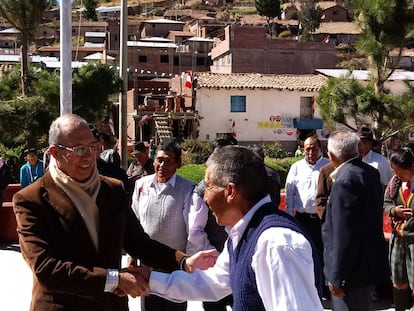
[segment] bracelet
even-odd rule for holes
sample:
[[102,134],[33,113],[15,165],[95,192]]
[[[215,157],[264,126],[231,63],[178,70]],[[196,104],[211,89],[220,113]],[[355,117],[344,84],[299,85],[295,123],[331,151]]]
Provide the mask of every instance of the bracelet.
[[180,270],[186,271],[185,267],[186,263],[186,259],[190,257],[188,256],[183,256],[180,260],[179,266]]

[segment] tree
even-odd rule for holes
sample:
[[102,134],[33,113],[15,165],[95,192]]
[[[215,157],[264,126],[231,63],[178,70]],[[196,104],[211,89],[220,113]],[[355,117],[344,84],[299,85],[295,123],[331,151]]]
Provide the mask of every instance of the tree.
[[272,35],[272,31],[270,21],[274,19],[275,17],[279,17],[281,13],[280,6],[280,1],[278,0],[255,0],[255,4],[257,12],[262,16],[265,16],[267,22],[269,34]]
[[21,41],[22,41],[21,52],[21,92],[23,96],[26,96],[27,86],[28,58],[28,50],[29,42],[33,41],[33,36],[37,28],[41,23],[44,12],[51,6],[51,0],[0,0],[0,14],[12,25],[20,31]]
[[[20,80],[17,66],[15,69],[5,73],[0,82],[0,150],[7,160],[19,167],[22,160],[20,156],[23,150],[29,146],[40,149],[47,146],[47,139],[48,129],[51,123],[59,114],[59,91],[60,83],[59,74],[45,69],[30,67],[29,72],[32,81],[30,93],[37,94],[33,96],[19,97],[17,92]],[[73,111],[92,123],[98,122],[108,118],[112,107],[108,97],[112,94],[118,94],[120,90],[121,80],[114,70],[105,65],[99,65],[91,64],[74,70],[73,93]]]
[[96,21],[98,20],[96,10],[98,3],[98,1],[96,0],[83,0],[83,4],[85,9],[83,13],[83,16],[87,19],[91,20]]
[[[361,35],[357,42],[357,46],[358,50],[367,56],[369,69],[371,74],[371,78],[377,93],[379,94],[383,92],[385,82],[394,71],[399,62],[399,58],[405,45],[413,35],[414,17],[414,11],[411,1],[401,0],[354,0],[354,14],[356,17],[356,22],[360,27],[362,31]],[[395,62],[390,61],[390,52],[396,49],[399,56]]]
[[74,71],[73,78],[73,112],[80,115],[88,120],[99,120],[111,114],[112,106],[108,95],[121,92],[122,88],[122,81],[116,73],[114,69],[112,69],[107,65],[88,64]]
[[299,14],[299,18],[300,26],[302,29],[302,36],[301,34],[302,39],[308,41],[312,39],[311,33],[315,31],[319,27],[322,14],[322,9],[316,6],[317,1],[313,0],[301,0],[301,8]]
[[349,127],[353,123],[358,126],[366,124],[370,124],[374,129],[378,137],[385,138],[393,133],[400,132],[404,136],[413,123],[414,117],[413,107],[414,91],[411,86],[407,83],[408,92],[398,95],[391,94],[385,87],[385,83],[398,65],[399,59],[392,61],[389,53],[396,50],[400,57],[403,48],[411,36],[414,23],[414,10],[411,3],[404,0],[353,0],[353,12],[362,31],[356,45],[358,52],[366,56],[370,78],[367,85],[363,85],[356,81],[351,81],[347,78],[338,79],[330,78],[327,86],[321,90],[317,101],[324,119],[327,123],[337,122]]

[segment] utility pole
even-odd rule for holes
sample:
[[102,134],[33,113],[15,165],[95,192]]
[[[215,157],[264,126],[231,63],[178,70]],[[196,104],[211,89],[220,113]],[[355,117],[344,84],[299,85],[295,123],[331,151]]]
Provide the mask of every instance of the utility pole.
[[127,163],[128,159],[127,150],[127,84],[128,80],[127,71],[127,44],[128,28],[127,5],[127,0],[121,0],[120,32],[120,62],[119,71],[120,77],[123,81],[122,88],[121,92],[119,96],[119,144],[120,148],[119,148],[121,159],[121,164],[124,169],[127,169]]
[[71,0],[60,0],[60,14],[61,18],[60,33],[60,63],[61,67],[60,78],[60,116],[68,113],[72,113],[72,36],[71,38],[72,30],[72,23],[71,19],[72,7]]

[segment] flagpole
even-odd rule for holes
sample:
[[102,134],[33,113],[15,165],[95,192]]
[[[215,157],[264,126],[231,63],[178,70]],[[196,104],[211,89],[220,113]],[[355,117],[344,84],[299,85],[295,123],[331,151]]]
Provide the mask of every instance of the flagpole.
[[61,18],[60,33],[60,64],[61,68],[60,77],[60,116],[68,113],[72,113],[72,36],[71,5],[71,0],[60,0],[60,14]]
[[119,74],[122,81],[122,88],[121,92],[119,96],[119,141],[121,161],[121,166],[125,169],[127,169],[127,163],[128,159],[127,150],[127,84],[128,80],[127,71],[127,30],[128,26],[127,13],[127,0],[121,0],[121,10],[120,33],[120,59]]

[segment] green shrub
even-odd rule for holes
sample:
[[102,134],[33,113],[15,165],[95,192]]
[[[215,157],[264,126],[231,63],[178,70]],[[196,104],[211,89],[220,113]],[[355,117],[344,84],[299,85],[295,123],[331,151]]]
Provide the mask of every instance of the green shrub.
[[278,142],[273,143],[275,144],[263,144],[262,146],[265,153],[268,157],[273,158],[283,158],[289,155],[288,154],[288,153],[284,151],[280,143]]
[[185,153],[183,157],[183,164],[204,164],[207,160],[212,151],[210,143],[201,141],[194,139],[185,139],[181,146],[181,147]]
[[[291,165],[301,158],[288,158],[278,159],[266,157],[265,164],[277,170],[279,174],[281,181],[281,185],[283,189],[286,182],[286,178],[289,171]],[[205,168],[205,164],[188,164],[183,166],[177,170],[177,174],[192,181],[192,182],[197,183],[204,178]]]
[[301,158],[290,157],[282,158],[278,158],[278,159],[266,157],[265,162],[265,164],[277,170],[279,174],[281,181],[281,185],[283,189],[285,187],[284,186],[286,182],[286,178],[292,164],[301,159]]
[[191,180],[195,184],[204,179],[205,168],[205,164],[189,164],[183,166],[177,170],[177,174],[187,179]]

